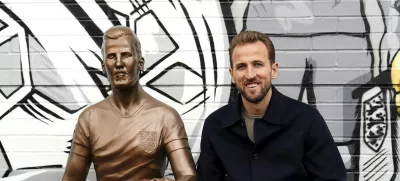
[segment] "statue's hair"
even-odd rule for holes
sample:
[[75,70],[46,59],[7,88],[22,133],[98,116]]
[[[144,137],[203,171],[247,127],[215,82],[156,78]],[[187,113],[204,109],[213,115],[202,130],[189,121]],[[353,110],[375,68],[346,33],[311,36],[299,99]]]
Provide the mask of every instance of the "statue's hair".
[[103,38],[103,42],[101,48],[101,52],[103,56],[104,59],[105,57],[105,44],[106,40],[111,39],[117,39],[124,36],[130,36],[129,43],[131,46],[131,51],[136,53],[136,57],[137,55],[139,59],[142,55],[141,50],[141,45],[139,40],[137,36],[132,30],[131,28],[124,26],[117,25],[119,26],[114,26],[110,28],[104,33]]

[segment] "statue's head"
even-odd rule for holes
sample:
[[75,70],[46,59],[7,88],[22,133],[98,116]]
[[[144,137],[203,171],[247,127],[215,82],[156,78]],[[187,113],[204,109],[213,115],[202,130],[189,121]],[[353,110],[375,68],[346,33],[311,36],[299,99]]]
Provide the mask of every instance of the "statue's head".
[[141,50],[141,46],[140,42],[138,38],[131,28],[124,26],[114,26],[109,29],[104,33],[103,38],[103,43],[101,49],[103,60],[103,70],[107,75],[109,81],[110,81],[112,88],[126,88],[133,87],[139,83],[140,72],[144,70],[144,60],[142,56]]

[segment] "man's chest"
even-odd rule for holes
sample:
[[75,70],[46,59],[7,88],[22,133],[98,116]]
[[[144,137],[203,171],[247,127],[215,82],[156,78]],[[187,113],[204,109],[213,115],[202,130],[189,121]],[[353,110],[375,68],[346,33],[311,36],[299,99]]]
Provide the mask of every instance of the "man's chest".
[[125,118],[112,117],[107,119],[107,117],[100,121],[101,125],[97,126],[90,134],[90,143],[93,159],[100,159],[104,157],[109,157],[125,155],[131,155],[148,157],[147,156],[153,157],[162,151],[163,129],[164,127],[162,121],[146,116],[135,116],[137,117]]
[[[305,131],[295,131],[282,129],[273,131],[274,130],[263,129],[259,126],[255,125],[253,128],[253,132],[255,141],[254,144],[249,138],[247,130],[245,126],[240,126],[232,127],[232,129],[223,131],[217,136],[213,136],[211,140],[213,144],[217,149],[215,150],[221,150],[221,156],[225,155],[228,157],[233,155],[226,154],[227,150],[237,150],[235,154],[246,156],[244,155],[250,156],[254,153],[258,153],[261,157],[261,153],[266,160],[273,161],[277,158],[294,157],[301,157],[304,149],[305,139]],[[270,129],[276,129],[275,127]]]
[[[302,176],[306,175],[303,163],[305,151],[305,132],[297,129],[292,129],[289,127],[282,127],[275,125],[262,126],[255,124],[254,129],[255,144],[250,140],[247,134],[245,125],[238,124],[228,129],[223,130],[214,135],[211,140],[213,147],[215,147],[216,152],[228,174],[235,177],[246,179],[255,177],[260,178],[263,176],[273,178],[270,176],[277,176],[294,175]],[[278,181],[281,178],[275,177]],[[238,169],[238,164],[242,170]]]

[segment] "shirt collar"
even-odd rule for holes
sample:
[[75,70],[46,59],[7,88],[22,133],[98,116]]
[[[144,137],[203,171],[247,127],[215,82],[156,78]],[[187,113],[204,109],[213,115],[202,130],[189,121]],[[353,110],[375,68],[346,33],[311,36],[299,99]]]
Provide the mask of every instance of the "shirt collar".
[[[267,109],[264,114],[262,118],[262,120],[272,124],[283,124],[285,123],[284,116],[285,118],[286,108],[286,100],[284,95],[282,94],[272,85],[271,87],[272,93],[271,99]],[[221,126],[224,128],[228,127],[236,123],[237,122],[242,120],[241,111],[242,102],[241,95],[239,94],[233,103],[229,105],[228,109],[229,111],[227,114],[223,115],[222,122]]]

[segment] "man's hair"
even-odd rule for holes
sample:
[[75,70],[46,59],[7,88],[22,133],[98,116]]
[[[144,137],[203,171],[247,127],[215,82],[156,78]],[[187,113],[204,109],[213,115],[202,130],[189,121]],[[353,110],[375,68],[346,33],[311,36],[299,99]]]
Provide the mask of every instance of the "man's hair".
[[124,36],[130,36],[129,43],[131,47],[131,51],[136,53],[135,54],[138,56],[139,59],[142,55],[141,49],[141,45],[139,40],[137,36],[132,30],[131,28],[124,26],[117,25],[119,26],[114,26],[110,28],[104,33],[103,37],[103,41],[101,49],[101,52],[103,56],[104,59],[105,57],[105,43],[107,39],[117,39]]
[[258,41],[260,41],[266,46],[268,53],[271,65],[276,62],[275,61],[275,50],[274,46],[272,42],[268,36],[260,32],[256,31],[245,31],[241,32],[232,39],[230,45],[229,49],[230,65],[232,68],[232,54],[234,49],[237,45],[241,45],[249,43],[254,43]]

